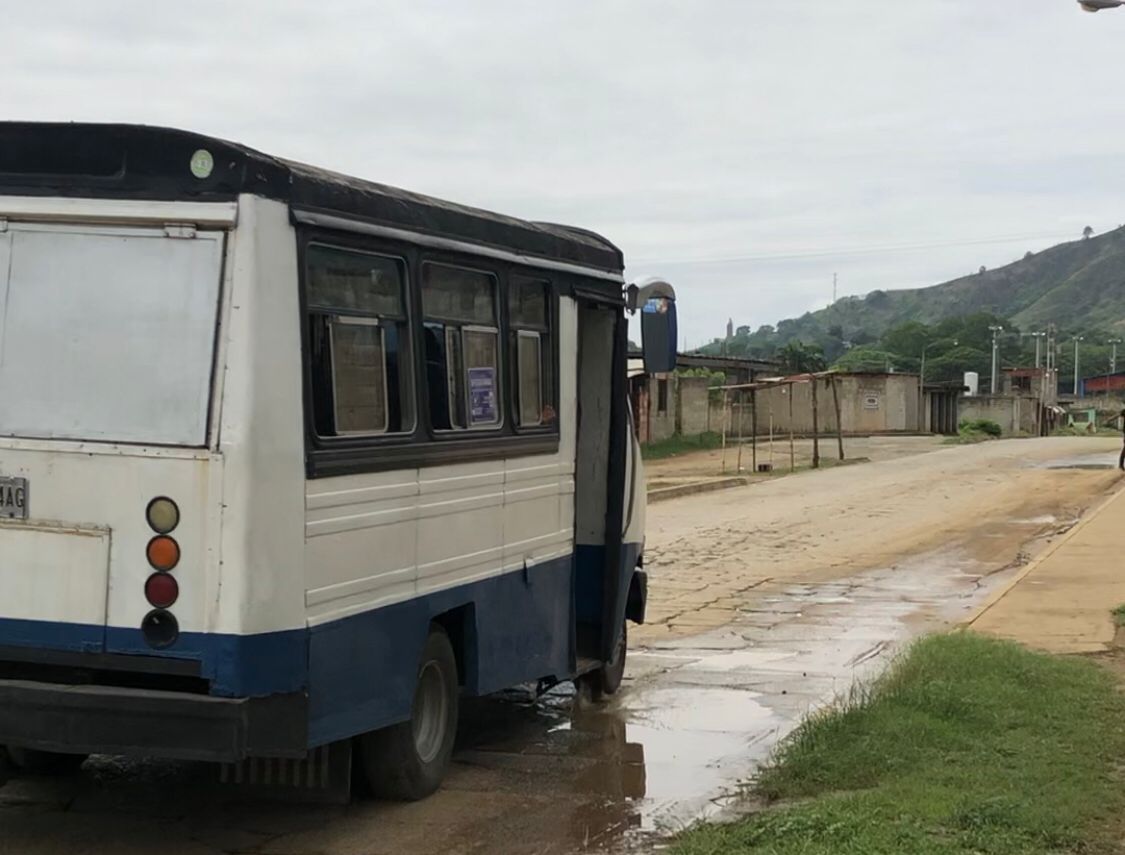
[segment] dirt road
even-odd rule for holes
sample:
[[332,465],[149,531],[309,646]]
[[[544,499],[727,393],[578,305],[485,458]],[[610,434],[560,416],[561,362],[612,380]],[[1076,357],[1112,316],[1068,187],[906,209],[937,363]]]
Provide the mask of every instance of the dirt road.
[[1070,526],[1083,509],[1119,483],[1112,465],[1119,440],[1055,439],[989,443],[787,478],[654,505],[649,513],[650,624],[634,631],[626,687],[611,705],[583,707],[562,688],[536,702],[519,691],[468,705],[453,773],[442,792],[422,804],[357,803],[345,808],[237,803],[215,793],[204,766],[95,758],[75,777],[63,780],[19,779],[0,789],[0,853],[254,853],[258,855],[424,853],[562,853],[612,850],[645,843],[647,833],[672,828],[729,806],[737,783],[807,711],[881,667],[896,645],[918,633],[960,618],[1035,549]]
[[[1063,521],[1073,519],[1094,495],[1116,480],[1115,471],[1070,468],[1092,455],[1102,465],[1114,464],[1119,439],[1052,438],[949,446],[927,453],[817,472],[806,472],[739,489],[706,494],[656,505],[649,510],[646,555],[652,586],[649,623],[633,637],[648,642],[719,626],[729,622],[748,594],[767,581],[822,581],[844,577],[866,569],[893,565],[899,558],[954,545],[983,562],[1016,559],[1021,541],[1049,531],[1054,523],[1035,523],[1050,516]],[[1001,525],[1012,520],[1027,520],[1023,525]]]
[[[749,442],[743,442],[741,455],[733,442],[725,449],[712,449],[687,453],[668,458],[645,461],[645,468],[650,490],[704,480],[740,475],[765,481],[789,474],[791,462],[798,470],[811,468],[814,444],[811,439],[800,438],[794,441],[792,458],[788,441],[775,441],[771,446],[767,439],[759,443],[755,454]],[[948,448],[940,436],[850,436],[844,438],[845,460],[863,459],[879,462]],[[819,446],[822,461],[827,468],[836,465],[838,452],[836,437],[820,439]],[[776,475],[755,475],[754,460],[772,465]]]

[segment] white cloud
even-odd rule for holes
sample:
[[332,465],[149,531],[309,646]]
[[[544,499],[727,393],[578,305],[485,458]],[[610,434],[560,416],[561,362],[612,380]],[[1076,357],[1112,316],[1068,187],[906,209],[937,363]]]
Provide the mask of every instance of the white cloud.
[[1125,11],[1083,16],[1071,1],[951,0],[928,4],[869,0],[658,2],[639,0],[565,3],[326,0],[316,5],[203,0],[181,5],[122,0],[88,3],[45,0],[6,8],[0,46],[8,73],[0,97],[3,113],[11,118],[143,121],[212,132],[275,153],[509,213],[573,223],[602,231],[636,260],[630,271],[673,273],[681,293],[682,329],[692,343],[721,331],[728,315],[755,327],[823,304],[830,296],[832,271],[841,273],[841,294],[926,284],[1018,257],[1052,239],[764,262],[666,263],[1019,235],[1072,236],[1088,222],[1099,230],[1118,225],[1125,181],[1120,152],[1125,113],[1118,90]]

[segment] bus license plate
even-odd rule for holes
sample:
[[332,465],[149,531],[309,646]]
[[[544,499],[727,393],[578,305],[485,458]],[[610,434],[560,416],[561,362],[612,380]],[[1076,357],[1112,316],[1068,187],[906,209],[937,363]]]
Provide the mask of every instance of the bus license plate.
[[0,476],[0,518],[26,519],[28,515],[28,480],[23,477],[16,477]]

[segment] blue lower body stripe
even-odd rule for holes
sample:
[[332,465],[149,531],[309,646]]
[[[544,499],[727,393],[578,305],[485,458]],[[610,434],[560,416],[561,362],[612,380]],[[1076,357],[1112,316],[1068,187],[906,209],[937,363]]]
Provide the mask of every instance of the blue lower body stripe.
[[172,647],[157,651],[147,645],[139,629],[0,618],[0,646],[17,646],[90,653],[107,652],[198,661],[214,695],[239,698],[307,691],[310,746],[322,745],[409,718],[419,657],[431,622],[437,619],[455,636],[455,645],[466,652],[460,665],[466,693],[484,694],[543,677],[567,678],[574,672],[575,560],[571,554],[521,570],[448,589],[306,629],[247,635],[183,632]]

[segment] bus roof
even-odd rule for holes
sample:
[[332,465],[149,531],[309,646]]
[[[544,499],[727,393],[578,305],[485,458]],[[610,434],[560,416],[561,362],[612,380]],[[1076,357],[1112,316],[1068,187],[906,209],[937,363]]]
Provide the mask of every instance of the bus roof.
[[[280,200],[295,210],[324,213],[424,234],[619,274],[623,271],[623,253],[606,238],[579,228],[523,220],[438,199],[269,155],[236,143],[182,130],[125,124],[0,122],[0,194],[9,195],[209,201],[229,201],[244,193]],[[193,173],[192,160],[200,150],[208,153],[213,166],[202,178]]]

